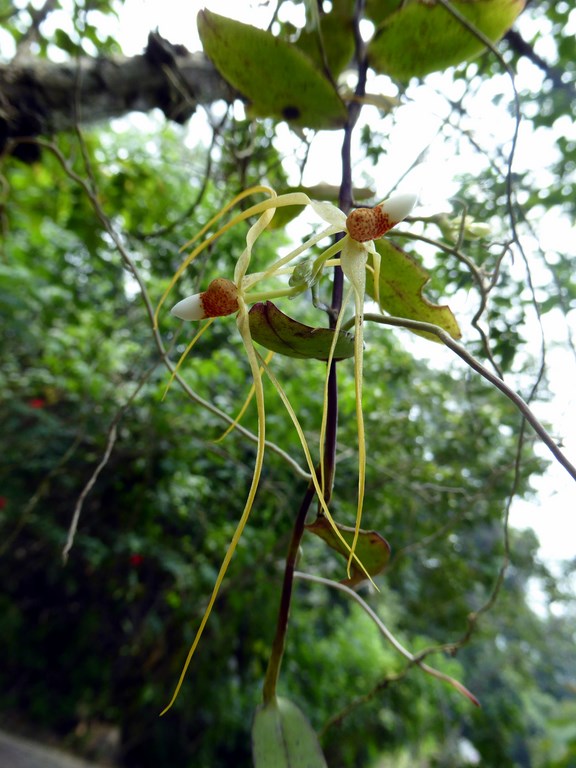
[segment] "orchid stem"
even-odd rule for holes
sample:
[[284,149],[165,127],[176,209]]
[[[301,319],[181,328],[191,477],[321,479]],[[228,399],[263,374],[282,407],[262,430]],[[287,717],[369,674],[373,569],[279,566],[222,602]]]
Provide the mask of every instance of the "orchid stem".
[[310,483],[302,500],[293,528],[286,559],[281,597],[275,635],[269,660],[263,688],[263,700],[265,705],[273,702],[276,696],[276,690],[284,651],[294,579],[294,574],[297,562],[301,539],[303,535],[306,517],[315,494],[314,484]]
[[[302,538],[305,528],[305,520],[315,495],[314,483],[310,482],[303,498],[294,523],[285,565],[282,591],[275,634],[263,688],[263,700],[265,705],[274,702],[285,645],[296,564]],[[338,390],[336,361],[331,361],[328,377],[326,432],[322,460],[322,488],[325,500],[329,501],[334,481],[338,418]],[[341,153],[342,161],[342,176],[339,199],[339,208],[347,214],[353,205],[352,188],[351,137],[361,110],[361,101],[351,101],[348,106],[348,116],[345,126]],[[355,24],[356,58],[358,77],[355,95],[361,97],[365,92],[367,65],[364,47],[359,30],[359,21],[362,17],[364,0],[356,0]],[[336,327],[343,300],[343,273],[341,267],[335,266],[331,302],[328,312],[330,329]]]

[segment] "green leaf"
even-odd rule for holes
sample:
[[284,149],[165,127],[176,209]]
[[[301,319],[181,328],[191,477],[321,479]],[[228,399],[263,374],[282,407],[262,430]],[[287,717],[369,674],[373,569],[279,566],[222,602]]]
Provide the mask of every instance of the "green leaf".
[[330,13],[321,17],[320,28],[301,32],[296,44],[321,70],[325,65],[324,56],[330,73],[333,78],[337,78],[353,58],[355,47],[353,17],[352,13],[338,13],[333,9]]
[[[379,287],[379,298],[380,308],[391,315],[432,323],[441,327],[456,339],[461,337],[459,326],[449,306],[432,304],[422,295],[422,291],[429,278],[427,271],[409,255],[386,239],[382,239],[375,242],[377,251],[381,256]],[[376,298],[373,273],[368,269],[366,291],[371,298]],[[419,333],[426,338],[438,342],[438,338],[431,334]]]
[[[361,529],[356,543],[355,554],[370,576],[374,576],[378,574],[384,569],[390,558],[390,547],[387,541],[377,532],[373,530],[366,531]],[[318,516],[313,523],[306,525],[307,530],[323,539],[329,546],[340,554],[348,561],[350,552],[336,535],[331,525],[324,516]],[[367,578],[365,572],[360,569],[357,563],[353,561],[351,565],[351,577],[341,582],[350,586],[354,586]],[[355,528],[337,524],[338,529],[350,547],[353,543]]]
[[251,112],[256,116],[266,116],[285,120],[294,125],[319,129],[333,129],[342,127],[346,118],[346,109],[334,87],[309,58],[292,44],[275,37],[270,33],[207,11],[201,11],[198,16],[198,28],[204,49],[222,76],[250,102]]
[[[270,350],[291,357],[324,360],[328,360],[334,337],[334,331],[326,328],[316,328],[305,325],[282,313],[271,301],[254,304],[249,313],[250,329],[253,340]],[[335,346],[334,359],[338,360],[353,357],[354,353],[354,346],[352,334],[341,332]]]
[[257,709],[252,730],[252,744],[254,768],[328,768],[322,752],[317,737],[308,720],[299,708],[288,699],[280,698]]
[[374,24],[378,25],[386,18],[399,9],[402,5],[403,0],[367,0],[366,2],[365,13],[368,19],[370,19]]
[[55,32],[54,39],[56,45],[63,50],[72,55],[79,55],[83,53],[82,47],[72,39],[68,33],[59,27]]
[[[433,71],[442,70],[478,55],[485,50],[484,44],[442,5],[422,0],[415,0],[387,16],[377,30],[368,48],[369,63],[376,71],[403,80],[413,77],[420,77]],[[493,42],[498,41],[509,28],[524,6],[524,0],[453,0],[453,7],[476,28]]]

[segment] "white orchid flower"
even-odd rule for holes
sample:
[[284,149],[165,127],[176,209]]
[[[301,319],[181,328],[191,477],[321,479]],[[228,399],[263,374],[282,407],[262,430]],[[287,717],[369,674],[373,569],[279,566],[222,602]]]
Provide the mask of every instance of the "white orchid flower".
[[[277,389],[291,417],[300,439],[322,511],[349,552],[348,574],[359,534],[364,494],[366,458],[362,403],[363,311],[368,257],[372,256],[375,290],[378,291],[380,258],[373,243],[410,214],[417,198],[411,194],[396,195],[372,208],[357,208],[347,215],[331,203],[314,201],[301,191],[278,196],[270,187],[258,186],[242,192],[213,217],[184,248],[197,243],[238,202],[253,194],[265,194],[269,198],[247,208],[194,247],[175,274],[159,303],[155,315],[156,326],[160,310],[172,288],[185,270],[204,249],[237,224],[255,216],[259,217],[247,232],[246,245],[235,266],[233,279],[219,278],[212,281],[204,291],[181,300],[171,310],[173,315],[185,321],[208,320],[195,336],[178,363],[177,370],[196,342],[216,317],[234,314],[246,351],[252,374],[258,417],[258,434],[257,453],[252,480],[243,511],[224,558],[209,601],[172,698],[162,714],[170,708],[175,700],[216,599],[227,569],[250,514],[262,472],[265,444],[265,410],[261,371],[262,366]],[[323,467],[318,480],[315,464],[296,414],[283,390],[255,349],[250,330],[248,307],[252,303],[302,293],[309,285],[304,281],[271,290],[255,290],[258,284],[270,278],[293,275],[300,256],[321,241],[338,234],[344,235],[314,259],[313,272],[317,276],[325,267],[340,266],[350,285],[344,299],[336,327],[339,331],[346,306],[353,294],[355,313],[355,386],[359,460],[358,501],[354,539],[351,547],[345,542],[330,513],[326,499],[330,489],[324,489],[324,472]],[[253,248],[258,238],[269,225],[277,209],[286,206],[309,206],[328,225],[262,272],[248,273]],[[320,453],[322,457],[326,423],[326,398],[320,441]]]

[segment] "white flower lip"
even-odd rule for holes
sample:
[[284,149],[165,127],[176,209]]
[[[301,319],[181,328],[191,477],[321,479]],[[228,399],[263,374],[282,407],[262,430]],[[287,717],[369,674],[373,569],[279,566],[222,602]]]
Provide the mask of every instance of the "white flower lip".
[[405,193],[392,196],[380,204],[382,211],[387,214],[390,220],[396,223],[401,221],[408,216],[416,204],[418,198],[417,195],[410,193]]
[[194,294],[178,302],[170,311],[173,315],[183,320],[191,321],[204,319],[206,317],[202,299],[202,294]]

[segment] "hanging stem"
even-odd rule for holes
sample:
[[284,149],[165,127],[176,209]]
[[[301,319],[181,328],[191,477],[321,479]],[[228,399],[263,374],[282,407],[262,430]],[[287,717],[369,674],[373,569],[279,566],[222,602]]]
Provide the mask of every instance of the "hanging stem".
[[[353,206],[352,160],[351,145],[352,133],[360,114],[362,106],[361,98],[365,95],[366,80],[368,68],[364,44],[359,32],[359,21],[362,17],[364,8],[364,0],[357,0],[355,12],[355,28],[356,60],[358,76],[354,99],[348,104],[348,115],[345,127],[341,153],[342,163],[342,174],[339,198],[339,207],[347,215]],[[327,423],[323,462],[324,481],[327,497],[331,496],[334,479],[338,418],[338,394],[336,361],[332,361],[328,377],[327,406]],[[332,298],[329,315],[331,328],[335,327],[342,306],[343,294],[343,271],[338,265],[334,270]]]
[[[275,699],[277,686],[285,645],[296,564],[307,515],[315,494],[314,486],[311,481],[303,497],[294,525],[286,559],[276,630],[263,688],[263,700],[266,705]],[[359,21],[363,16],[364,0],[356,0],[355,19],[356,58],[358,77],[354,100],[349,103],[347,121],[345,126],[341,153],[342,161],[342,176],[339,199],[339,208],[347,214],[353,206],[352,188],[351,137],[361,111],[361,98],[365,93],[367,66],[364,45],[359,32]],[[326,432],[322,462],[324,495],[327,502],[330,498],[334,480],[338,417],[338,390],[336,361],[332,361],[328,375]],[[338,265],[334,270],[331,304],[328,311],[330,329],[335,327],[342,306],[343,294],[343,273]]]
[[263,700],[265,705],[275,700],[278,679],[284,651],[293,586],[296,565],[307,514],[315,494],[314,484],[310,483],[302,500],[294,525],[288,549],[285,565],[281,597],[278,615],[277,625],[267,669],[263,689]]

